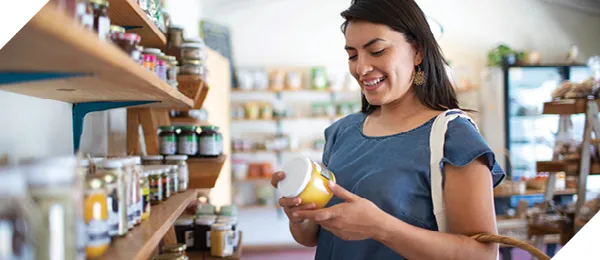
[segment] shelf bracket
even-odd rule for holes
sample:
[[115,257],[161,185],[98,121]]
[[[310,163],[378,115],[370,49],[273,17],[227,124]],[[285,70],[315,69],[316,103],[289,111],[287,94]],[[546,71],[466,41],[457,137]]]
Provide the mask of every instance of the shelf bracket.
[[0,72],[0,85],[16,84],[25,82],[38,81],[50,80],[77,77],[87,76],[91,76],[91,74],[81,73],[72,73],[50,72]]
[[74,150],[75,154],[79,149],[83,127],[84,118],[87,113],[125,107],[154,103],[159,101],[133,101],[111,102],[101,101],[103,102],[90,102],[73,104],[72,114],[73,140]]

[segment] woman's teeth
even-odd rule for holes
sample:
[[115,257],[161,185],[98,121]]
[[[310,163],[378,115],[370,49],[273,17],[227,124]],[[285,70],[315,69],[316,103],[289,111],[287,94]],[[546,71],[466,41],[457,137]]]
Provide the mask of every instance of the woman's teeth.
[[373,86],[386,79],[387,77],[384,76],[384,77],[374,80],[370,81],[363,81],[363,84],[366,86]]

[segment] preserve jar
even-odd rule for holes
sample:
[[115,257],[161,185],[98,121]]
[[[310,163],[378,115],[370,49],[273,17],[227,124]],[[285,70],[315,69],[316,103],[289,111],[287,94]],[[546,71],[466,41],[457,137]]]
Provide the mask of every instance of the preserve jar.
[[100,39],[108,41],[110,33],[110,19],[108,15],[108,9],[109,5],[108,1],[104,0],[88,0],[93,10],[94,23],[94,29],[97,33]]
[[163,201],[166,201],[171,195],[171,182],[170,178],[169,169],[168,167],[163,167],[165,168],[160,169],[161,178],[162,182],[162,197]]
[[222,223],[216,223],[211,226],[210,237],[210,252],[212,256],[225,257],[232,256],[234,251],[233,246],[234,248],[233,242],[234,232],[230,226]]
[[151,54],[142,54],[143,60],[143,67],[153,72],[155,71],[156,60],[157,60],[156,56]]
[[132,164],[133,168],[132,167],[133,172],[131,186],[132,202],[133,202],[132,206],[134,222],[134,225],[137,225],[141,223],[141,217],[143,209],[142,210],[143,205],[142,198],[142,190],[140,184],[141,179],[143,172],[141,165],[141,158],[138,156],[132,156],[128,158]]
[[179,191],[178,187],[179,188],[178,167],[177,165],[169,165],[168,170],[169,179],[170,183],[169,182],[170,190],[170,194],[173,195],[178,193]]
[[216,126],[212,126],[201,126],[201,131],[199,135],[199,153],[200,157],[217,157],[221,155],[222,151],[222,135],[218,131],[219,128]]
[[331,182],[335,183],[335,177],[333,173],[326,168],[306,157],[298,157],[289,162],[284,166],[283,171],[285,173],[286,177],[278,183],[278,189],[283,197],[290,198],[300,197],[302,204],[314,203],[317,208],[324,208],[333,196],[333,192],[329,188],[328,183]]
[[172,87],[177,87],[178,62],[174,56],[168,56],[168,55],[164,57],[168,64],[167,71],[167,80],[169,84],[175,83],[176,84]]
[[177,153],[179,154],[191,156],[198,154],[198,136],[196,131],[197,127],[195,126],[187,125],[180,127],[181,131],[177,140],[178,145],[177,148]]
[[160,203],[163,199],[163,192],[162,175],[162,171],[159,169],[155,169],[149,172],[150,196],[151,200],[150,201],[151,205],[155,205],[160,204]]
[[130,56],[133,57],[134,53],[132,52],[135,50],[141,39],[140,35],[134,33],[116,32],[110,35],[111,40],[122,50]]
[[141,157],[142,161],[142,165],[162,165],[163,163],[163,158],[165,158],[161,155],[146,155],[148,156],[143,156]]
[[194,75],[202,77],[206,75],[206,71],[205,67],[200,60],[185,60],[181,62],[183,63],[182,64],[179,69],[179,75]]
[[164,155],[172,155],[176,154],[177,150],[177,139],[176,135],[175,126],[160,126],[159,141],[159,149],[161,154]]
[[[2,198],[0,201],[0,241],[7,246],[0,246],[0,258],[31,260],[36,259],[36,245],[41,245],[38,250],[48,246],[48,241],[42,240],[47,238],[48,231],[40,228],[42,226],[37,224],[41,222],[40,213],[36,206],[28,195],[27,184],[25,176],[20,168],[5,166],[7,167],[0,167],[0,175],[3,179],[0,183],[0,195]],[[36,244],[44,241],[45,244]]]
[[106,252],[111,241],[109,233],[107,199],[106,189],[104,179],[101,175],[89,175],[86,181],[87,185],[85,192],[84,203],[84,218],[87,229],[88,238],[87,240],[86,253],[87,257],[93,258],[101,256]]
[[183,41],[183,28],[179,26],[173,25],[171,25],[168,29],[168,41],[167,39],[168,48],[176,47],[180,47],[182,45]]
[[216,215],[203,215],[201,216],[197,216],[195,220],[194,233],[194,251],[210,251],[210,235],[211,227],[216,221]]
[[128,230],[127,194],[126,173],[124,167],[125,165],[123,159],[113,158],[111,159],[107,159],[103,161],[101,170],[104,175],[107,186],[114,186],[114,188],[107,198],[107,202],[109,210],[109,233],[111,236],[123,236],[127,234]]
[[181,59],[184,60],[201,60],[205,58],[204,47],[205,46],[200,43],[188,42],[181,44]]
[[166,82],[167,80],[167,63],[164,59],[163,56],[160,56],[157,61],[156,63],[155,70],[155,74],[162,80]]
[[174,228],[176,236],[177,242],[185,244],[189,250],[193,250],[195,245],[194,232],[194,216],[188,215],[181,215],[174,223]]
[[187,190],[189,181],[189,169],[187,164],[186,161],[189,157],[186,155],[173,155],[169,156],[165,156],[166,164],[178,165],[178,186],[179,184],[178,190],[179,192],[183,192]]

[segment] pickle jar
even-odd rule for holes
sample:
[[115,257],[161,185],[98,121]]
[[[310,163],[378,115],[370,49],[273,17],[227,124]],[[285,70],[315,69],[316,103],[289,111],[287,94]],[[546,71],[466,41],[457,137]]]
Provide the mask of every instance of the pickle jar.
[[150,203],[153,205],[161,204],[160,203],[163,199],[163,190],[162,175],[162,171],[158,169],[156,169],[149,172],[149,179],[151,198]]
[[160,171],[162,182],[162,186],[163,198],[162,196],[163,201],[166,201],[171,195],[171,184],[170,173],[169,171],[170,167],[165,167],[160,170]]
[[216,126],[201,126],[201,132],[199,135],[199,153],[200,157],[217,157],[221,155],[223,149],[222,146],[222,136],[218,129],[220,129]]
[[124,167],[125,165],[124,160],[114,158],[112,159],[107,159],[102,162],[102,172],[105,176],[105,181],[107,185],[114,186],[114,189],[107,198],[107,202],[109,209],[109,234],[112,236],[123,236],[128,233],[127,198],[127,185],[125,179],[126,175]]

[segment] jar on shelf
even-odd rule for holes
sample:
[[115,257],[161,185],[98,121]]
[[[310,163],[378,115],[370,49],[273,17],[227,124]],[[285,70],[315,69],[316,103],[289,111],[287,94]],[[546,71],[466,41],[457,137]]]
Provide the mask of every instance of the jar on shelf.
[[141,188],[140,183],[143,173],[141,165],[141,158],[138,156],[131,156],[129,158],[132,165],[132,173],[131,192],[132,200],[133,222],[135,226],[141,223],[142,207],[143,207],[142,196],[142,192]]
[[[24,171],[26,175],[29,195],[34,202],[38,210],[38,217],[37,224],[40,225],[41,232],[37,233],[35,237],[37,242],[35,259],[45,259],[56,252],[61,252],[60,259],[78,259],[80,253],[78,252],[79,240],[86,241],[87,234],[84,232],[81,237],[78,233],[78,228],[79,220],[77,216],[80,209],[83,214],[83,190],[77,188],[75,171],[76,165],[76,161],[74,157],[69,157],[52,158],[48,158],[33,162],[25,167]],[[54,241],[61,241],[61,243],[51,243]],[[85,251],[85,244],[82,249]]]
[[93,27],[95,31],[98,35],[101,40],[109,41],[110,29],[110,19],[108,15],[108,10],[109,4],[107,0],[87,0],[90,4],[93,11]]
[[184,60],[181,65],[179,69],[179,75],[194,75],[198,76],[203,77],[206,75],[206,69],[205,67],[200,60]]
[[143,60],[143,67],[153,72],[155,71],[156,60],[156,56],[149,54],[142,54]]
[[133,50],[132,49],[131,55],[132,59],[136,62],[141,66],[144,66],[144,59],[142,55],[143,47],[138,45],[137,44]]
[[178,166],[176,165],[169,165],[168,169],[169,181],[170,194],[173,195],[179,193],[179,183]]
[[[2,182],[0,182],[0,212],[1,228],[4,241],[9,242],[9,246],[1,247],[0,254],[8,259],[36,259],[36,243],[40,245],[37,249],[38,256],[44,255],[43,249],[48,247],[50,236],[47,229],[41,228],[43,226],[47,227],[47,223],[42,221],[41,215],[37,207],[31,199],[28,194],[26,177],[21,168],[11,167],[0,167],[0,176],[2,176]],[[36,224],[41,223],[41,225]]]
[[177,78],[178,72],[178,62],[174,56],[165,56],[165,60],[167,61],[167,83],[171,85],[172,87],[177,88],[178,86]]
[[94,12],[92,6],[92,4],[87,0],[79,0],[77,3],[75,11],[76,19],[81,25],[81,26],[90,31],[94,31]]
[[211,227],[216,221],[216,215],[202,215],[196,217],[195,221],[194,232],[194,251],[209,251],[211,247],[210,244],[210,237]]
[[171,197],[171,181],[170,176],[169,167],[165,167],[160,170],[160,171],[162,183],[162,200],[165,201],[170,197]]
[[193,156],[198,153],[198,141],[197,126],[189,125],[179,127],[181,131],[177,139],[177,153],[184,155]]
[[159,169],[155,169],[149,172],[150,197],[150,201],[151,205],[155,205],[160,204],[163,200],[163,190],[162,171]]
[[167,61],[162,58],[164,56],[160,56],[158,60],[156,62],[155,70],[155,74],[162,80],[166,82],[167,82]]
[[233,240],[234,236],[235,236],[231,226],[221,223],[216,223],[211,226],[210,237],[210,255],[220,257],[225,257],[232,256],[234,251],[234,247]]
[[116,25],[112,24],[114,25],[110,25],[110,30],[109,30],[111,35],[115,33],[125,33],[126,31],[124,27]]
[[101,256],[106,252],[111,241],[109,233],[107,196],[104,178],[100,175],[88,175],[86,182],[86,187],[84,201],[84,219],[87,226],[87,230],[88,236],[86,250],[86,256],[93,258]]
[[114,43],[129,56],[133,57],[134,53],[133,53],[136,48],[137,44],[139,44],[141,40],[140,34],[132,33],[119,32],[115,32],[110,34],[111,41]]
[[168,37],[167,42],[168,48],[179,47],[182,45],[183,41],[183,28],[179,26],[173,25],[171,25],[168,29]]
[[165,159],[167,164],[177,165],[178,167],[178,182],[179,180],[178,186],[179,184],[178,190],[179,192],[183,192],[187,190],[189,181],[189,170],[187,162],[188,156],[186,155],[170,155],[172,156],[167,156]]
[[176,236],[177,242],[185,244],[189,250],[195,250],[194,227],[194,216],[186,215],[181,215],[174,223],[174,228]]
[[222,136],[218,129],[220,129],[216,126],[209,125],[207,126],[201,126],[201,132],[199,136],[199,153],[200,157],[217,157],[221,155],[223,150],[222,146]]
[[203,44],[194,42],[186,42],[181,45],[181,59],[184,60],[204,60],[206,57],[204,46]]
[[164,157],[161,155],[146,155],[148,156],[143,156],[141,157],[142,161],[142,165],[162,165]]
[[147,219],[150,215],[151,208],[150,203],[151,199],[149,175],[151,171],[147,170],[144,170],[141,176],[139,184],[141,189],[142,201],[142,207],[141,220],[143,221]]
[[103,161],[101,171],[104,177],[107,187],[112,191],[107,198],[107,203],[109,210],[109,233],[111,237],[118,236],[123,236],[128,233],[127,198],[127,185],[125,181],[126,174],[125,172],[123,160],[116,158],[108,159]]
[[172,155],[176,154],[177,150],[177,139],[175,126],[160,126],[159,141],[159,149],[161,154],[164,155]]

